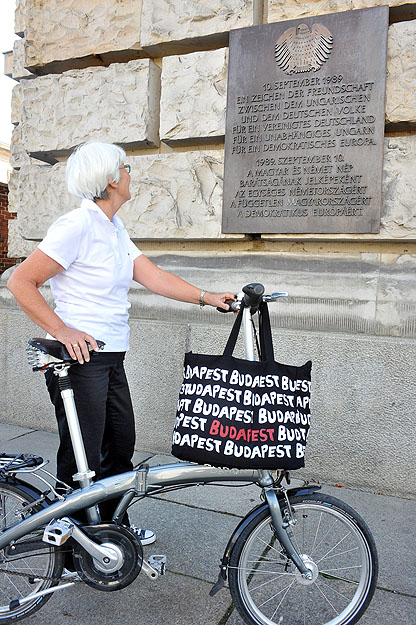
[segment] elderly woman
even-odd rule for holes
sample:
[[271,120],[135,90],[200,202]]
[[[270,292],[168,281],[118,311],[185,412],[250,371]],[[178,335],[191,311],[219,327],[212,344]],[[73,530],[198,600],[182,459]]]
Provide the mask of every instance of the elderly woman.
[[[66,171],[68,191],[82,201],[80,207],[60,217],[49,229],[46,236],[35,251],[14,271],[7,285],[25,313],[51,337],[64,344],[72,358],[79,361],[69,371],[89,465],[98,479],[131,470],[135,438],[134,415],[123,363],[125,354],[129,347],[128,292],[133,279],[157,294],[180,301],[229,309],[227,303],[235,299],[232,293],[215,294],[207,292],[156,266],[132,243],[117,212],[130,198],[130,170],[124,150],[116,145],[90,142],[81,146],[69,157]],[[57,417],[60,441],[57,459],[57,478],[77,488],[72,479],[76,466],[56,376],[47,371],[46,382]],[[38,289],[49,279],[56,306],[53,312]],[[144,545],[156,540],[152,531],[136,529]],[[101,507],[103,521],[111,519],[115,503],[109,502]],[[98,352],[97,339],[105,341],[105,349],[90,359],[87,342]]]

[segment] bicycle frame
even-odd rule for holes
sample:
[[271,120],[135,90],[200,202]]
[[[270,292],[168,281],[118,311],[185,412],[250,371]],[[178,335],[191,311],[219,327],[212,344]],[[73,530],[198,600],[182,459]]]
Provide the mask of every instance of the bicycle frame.
[[208,484],[215,482],[248,482],[255,483],[263,488],[267,502],[270,508],[277,535],[291,558],[302,573],[307,573],[308,570],[292,545],[285,529],[276,492],[273,488],[273,479],[268,471],[236,469],[226,469],[181,462],[153,467],[145,467],[101,480],[74,492],[63,500],[54,503],[13,526],[0,535],[0,549],[48,523],[53,519],[69,516],[78,511],[112,498],[121,498],[113,518],[121,517],[134,497],[142,497],[173,486]]

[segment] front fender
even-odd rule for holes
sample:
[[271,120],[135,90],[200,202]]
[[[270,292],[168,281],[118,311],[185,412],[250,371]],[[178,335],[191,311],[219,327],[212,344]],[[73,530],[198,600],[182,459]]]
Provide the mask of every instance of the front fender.
[[[256,516],[268,508],[267,502],[263,502],[252,509],[238,524],[229,540],[220,564],[220,571],[217,582],[215,583],[210,592],[210,596],[214,596],[225,584],[230,556],[235,544],[239,537]],[[301,494],[309,494],[317,491],[321,488],[318,484],[313,486],[304,486],[296,488],[292,488],[288,489],[288,496],[290,497]],[[276,492],[276,495],[279,501],[285,500],[283,493]]]

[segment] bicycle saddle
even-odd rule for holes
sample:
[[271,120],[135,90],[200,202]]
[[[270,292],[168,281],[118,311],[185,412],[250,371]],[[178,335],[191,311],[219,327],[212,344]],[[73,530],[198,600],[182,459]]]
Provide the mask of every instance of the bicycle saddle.
[[[52,364],[51,361],[37,358],[34,354],[34,352],[46,354],[52,358],[55,364],[60,362],[65,363],[74,363],[78,361],[72,359],[64,345],[55,339],[37,338],[31,338],[28,342],[27,350],[33,370],[41,370],[48,364]],[[104,347],[105,343],[102,341],[97,340],[97,344],[100,350]],[[91,355],[97,354],[88,343]]]

